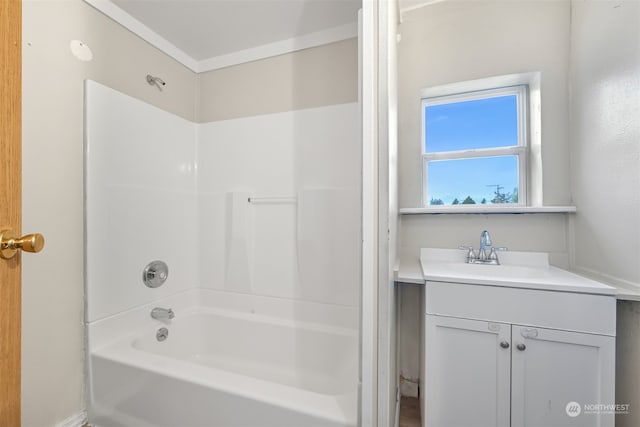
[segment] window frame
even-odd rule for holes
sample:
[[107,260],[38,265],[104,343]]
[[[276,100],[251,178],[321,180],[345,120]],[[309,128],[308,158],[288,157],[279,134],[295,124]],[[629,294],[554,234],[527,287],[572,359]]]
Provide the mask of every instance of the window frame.
[[[500,204],[486,204],[490,206],[502,206],[506,205],[515,207],[528,206],[529,202],[527,188],[530,171],[529,160],[529,133],[530,121],[528,108],[529,102],[529,86],[527,83],[492,87],[457,93],[441,94],[429,97],[424,89],[421,98],[421,140],[422,172],[421,176],[422,194],[422,206],[436,209],[440,206],[430,205],[428,195],[428,164],[433,161],[496,157],[501,156],[516,156],[518,164],[518,203]],[[517,124],[518,144],[514,146],[446,151],[431,153],[426,153],[426,132],[425,109],[429,106],[491,98],[516,94]],[[454,208],[468,205],[442,205],[442,208]]]

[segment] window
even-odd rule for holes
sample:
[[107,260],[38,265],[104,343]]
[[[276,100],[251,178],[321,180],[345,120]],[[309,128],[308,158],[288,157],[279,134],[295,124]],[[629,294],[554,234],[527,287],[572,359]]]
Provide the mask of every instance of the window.
[[527,118],[528,92],[527,85],[518,85],[433,96],[424,96],[428,91],[423,91],[422,114],[423,206],[447,205],[494,204],[527,205]]

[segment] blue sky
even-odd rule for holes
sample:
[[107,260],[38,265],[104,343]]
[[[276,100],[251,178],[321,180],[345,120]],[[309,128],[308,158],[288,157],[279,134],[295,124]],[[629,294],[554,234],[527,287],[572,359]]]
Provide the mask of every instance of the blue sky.
[[[516,95],[505,96],[447,104],[427,106],[424,111],[426,127],[425,153],[499,147],[516,146],[518,143]],[[463,199],[470,195],[478,204],[484,196],[488,202],[494,197],[495,185],[502,186],[501,193],[510,193],[518,186],[517,155],[496,157],[467,159],[430,162],[428,172],[428,199],[435,198],[443,200],[445,204],[450,204],[454,198]]]

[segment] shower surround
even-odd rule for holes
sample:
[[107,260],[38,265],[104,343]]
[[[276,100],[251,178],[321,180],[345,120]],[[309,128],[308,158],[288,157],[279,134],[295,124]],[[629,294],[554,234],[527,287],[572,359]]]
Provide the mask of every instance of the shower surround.
[[[168,113],[92,81],[85,82],[86,274],[90,421],[101,427],[131,425],[219,425],[240,426],[263,425],[356,426],[357,412],[358,301],[360,284],[361,148],[358,132],[358,105],[354,103],[197,124]],[[141,278],[145,264],[160,259],[169,265],[168,281],[158,288],[147,288]],[[149,314],[154,307],[173,308],[175,319],[153,320]],[[160,327],[168,329],[168,337],[160,343],[155,336]]]

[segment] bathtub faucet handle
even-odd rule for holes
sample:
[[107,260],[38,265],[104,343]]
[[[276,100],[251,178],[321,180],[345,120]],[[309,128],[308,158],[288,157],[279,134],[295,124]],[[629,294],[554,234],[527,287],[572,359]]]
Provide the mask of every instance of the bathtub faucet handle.
[[172,319],[176,316],[170,307],[169,309],[157,307],[152,309],[151,313],[151,317],[154,319],[161,320],[168,320]]

